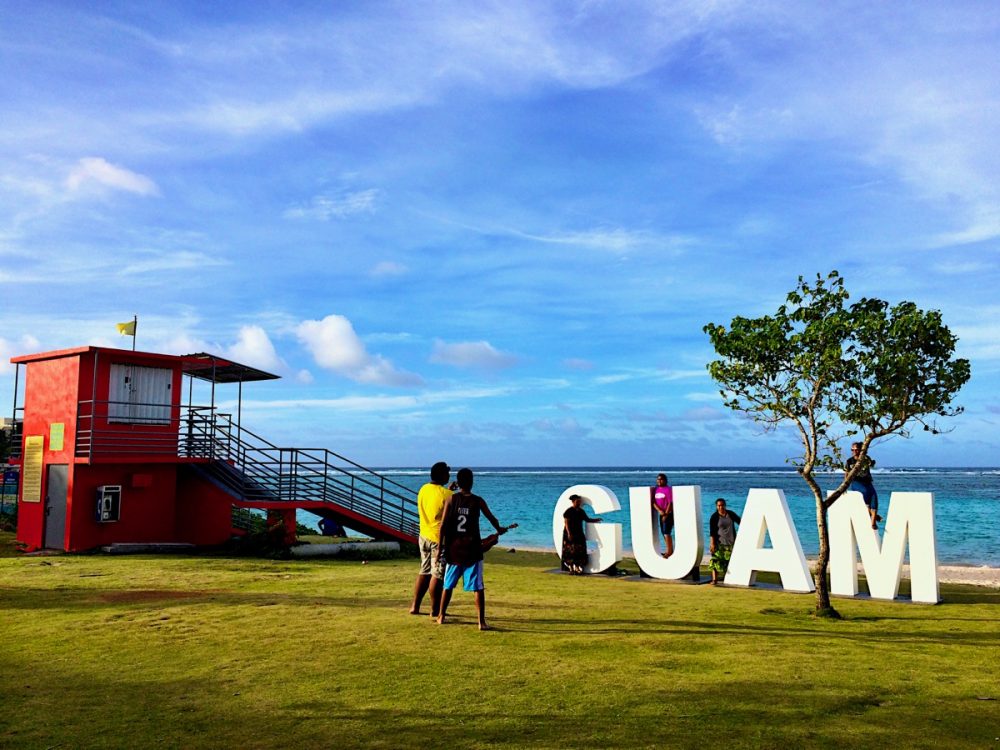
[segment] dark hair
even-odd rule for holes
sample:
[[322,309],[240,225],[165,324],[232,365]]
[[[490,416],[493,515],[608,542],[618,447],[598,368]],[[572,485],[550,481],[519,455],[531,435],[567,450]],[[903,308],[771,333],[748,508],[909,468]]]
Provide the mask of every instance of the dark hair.
[[569,497],[569,499],[571,503],[583,499],[580,495],[576,494],[574,494]]
[[716,499],[715,503],[722,502],[724,506],[725,505],[727,504],[725,499],[721,497],[720,497]]
[[450,468],[446,462],[436,462],[431,468],[430,472],[431,482],[444,485],[448,481],[450,474]]
[[663,473],[661,473],[657,475],[657,479],[661,478],[662,477],[666,483],[668,480],[667,475]]
[[461,468],[457,474],[457,483],[460,489],[467,491],[471,491],[473,484],[473,473],[471,469],[467,468]]

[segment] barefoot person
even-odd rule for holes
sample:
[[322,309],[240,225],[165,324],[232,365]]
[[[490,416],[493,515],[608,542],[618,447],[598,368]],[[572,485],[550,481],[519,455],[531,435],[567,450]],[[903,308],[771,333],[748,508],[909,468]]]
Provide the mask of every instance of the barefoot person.
[[485,617],[485,596],[483,574],[483,541],[480,535],[480,514],[485,515],[499,534],[506,531],[489,509],[484,499],[471,493],[474,479],[471,469],[463,468],[457,474],[458,491],[445,504],[441,527],[438,555],[443,556],[447,564],[445,571],[438,623],[443,625],[454,588],[462,580],[466,591],[474,591],[480,631],[489,629]]
[[736,536],[736,527],[740,522],[740,516],[733,511],[727,509],[725,499],[719,497],[716,502],[716,510],[710,518],[710,547],[711,559],[709,565],[712,577],[712,584],[716,586],[720,573],[723,577],[727,570]]
[[872,481],[871,470],[876,464],[875,460],[867,455],[860,457],[861,443],[856,442],[851,445],[851,455],[845,463],[845,472],[850,472],[855,465],[860,462],[860,467],[849,487],[849,491],[856,491],[861,493],[868,508],[871,520],[872,529],[877,529],[877,525],[881,518],[878,514],[878,496]]
[[669,558],[673,553],[673,544],[672,533],[674,526],[674,518],[672,502],[672,490],[668,485],[668,480],[665,474],[661,473],[656,476],[656,486],[652,488],[650,493],[652,507],[658,513],[660,532],[665,542],[665,551],[662,557]]
[[409,614],[420,614],[420,608],[424,596],[429,590],[431,601],[431,617],[438,617],[441,588],[440,584],[444,574],[443,567],[438,560],[438,548],[442,515],[445,502],[451,495],[454,488],[447,487],[450,476],[450,467],[444,462],[438,462],[431,467],[430,474],[431,481],[423,485],[418,494],[419,531],[420,569],[414,585],[414,595]]
[[588,554],[586,540],[585,523],[600,523],[602,519],[589,517],[582,506],[583,498],[579,495],[575,494],[570,496],[571,507],[564,512],[564,528],[562,542],[562,553],[561,557],[562,569],[576,575],[583,574],[587,562]]

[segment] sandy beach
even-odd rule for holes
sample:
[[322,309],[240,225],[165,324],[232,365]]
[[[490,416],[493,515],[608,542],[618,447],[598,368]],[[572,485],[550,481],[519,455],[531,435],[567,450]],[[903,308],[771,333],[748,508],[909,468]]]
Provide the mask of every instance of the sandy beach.
[[[964,565],[938,565],[939,583],[965,584],[995,588],[1000,588],[1000,568],[996,567]],[[519,547],[515,549],[538,552],[550,552],[555,554],[552,548]],[[910,576],[910,565],[903,565],[902,578],[908,580]],[[706,555],[703,559],[703,565],[707,565],[710,558]],[[625,554],[625,559],[634,562],[634,557]],[[859,572],[863,572],[859,563]],[[811,557],[810,564],[815,560]]]
[[[942,565],[938,567],[939,581],[945,583],[969,584],[994,588],[1000,588],[1000,568],[983,566],[977,567],[972,566]],[[903,578],[909,578],[909,565],[903,569]]]

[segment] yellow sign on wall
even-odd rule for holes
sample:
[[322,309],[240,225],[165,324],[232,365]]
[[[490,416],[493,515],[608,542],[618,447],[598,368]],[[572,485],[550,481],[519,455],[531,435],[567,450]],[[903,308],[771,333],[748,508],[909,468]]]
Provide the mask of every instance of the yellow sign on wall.
[[43,464],[44,435],[25,436],[24,452],[21,471],[22,493],[21,498],[22,502],[41,502],[41,496]]
[[61,423],[50,423],[49,449],[51,451],[62,451],[64,447],[65,424],[60,422]]

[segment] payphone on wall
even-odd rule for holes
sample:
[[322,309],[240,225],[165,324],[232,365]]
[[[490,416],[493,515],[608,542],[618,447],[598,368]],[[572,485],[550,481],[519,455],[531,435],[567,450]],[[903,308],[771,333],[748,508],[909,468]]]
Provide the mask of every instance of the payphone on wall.
[[96,518],[99,523],[118,522],[120,515],[121,485],[104,485],[97,487],[96,508]]

